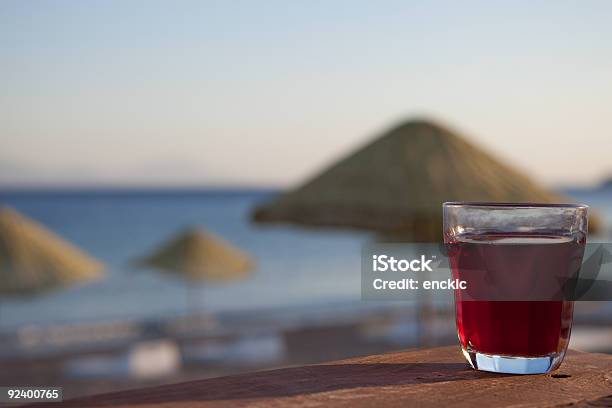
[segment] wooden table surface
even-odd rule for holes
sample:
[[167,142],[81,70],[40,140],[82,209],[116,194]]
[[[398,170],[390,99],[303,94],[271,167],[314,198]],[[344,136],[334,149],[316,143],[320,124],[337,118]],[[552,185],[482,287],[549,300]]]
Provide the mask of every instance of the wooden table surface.
[[457,346],[390,353],[313,365],[257,372],[87,397],[47,406],[58,407],[185,407],[249,406],[261,407],[288,406],[314,407],[321,406],[356,407],[443,407],[447,406],[474,407],[501,406],[541,407],[558,406],[612,406],[612,356],[569,351],[560,369],[551,374],[526,376],[497,374],[474,371],[466,364],[458,347]]

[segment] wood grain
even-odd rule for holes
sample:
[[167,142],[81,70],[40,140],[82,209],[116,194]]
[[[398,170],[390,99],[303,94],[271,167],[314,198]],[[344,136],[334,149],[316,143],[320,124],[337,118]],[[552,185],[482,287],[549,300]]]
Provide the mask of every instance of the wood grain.
[[442,407],[451,405],[461,407],[513,406],[530,407],[571,406],[575,407],[596,406],[610,406],[612,402],[612,356],[570,351],[560,369],[553,374],[524,376],[497,374],[475,371],[466,364],[457,347],[444,347],[432,349],[407,351],[351,359],[321,364],[264,371],[88,397],[48,406],[77,407],[200,407],[249,406],[253,407],[300,406],[314,407],[323,406],[352,407]]

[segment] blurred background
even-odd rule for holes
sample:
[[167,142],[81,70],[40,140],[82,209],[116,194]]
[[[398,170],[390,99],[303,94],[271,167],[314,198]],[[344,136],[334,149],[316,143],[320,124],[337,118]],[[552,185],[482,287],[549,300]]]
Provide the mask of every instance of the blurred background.
[[[288,2],[271,1],[96,1],[0,2],[0,353],[0,385],[62,385],[65,397],[409,348],[456,343],[452,298],[408,299],[403,302],[365,302],[360,300],[360,255],[362,244],[380,240],[433,241],[441,238],[441,202],[453,200],[532,201],[579,201],[594,208],[592,238],[609,240],[612,222],[612,79],[611,2],[402,2],[330,1]],[[603,301],[577,304],[571,348],[612,353],[612,307]]]

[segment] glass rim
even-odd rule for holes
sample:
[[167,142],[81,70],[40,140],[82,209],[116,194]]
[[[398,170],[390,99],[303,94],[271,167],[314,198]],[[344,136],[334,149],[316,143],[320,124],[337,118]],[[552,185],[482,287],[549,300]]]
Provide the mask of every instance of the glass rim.
[[520,202],[489,202],[467,201],[451,201],[443,203],[443,207],[462,207],[485,208],[489,208],[510,209],[514,208],[525,209],[534,208],[532,209],[552,208],[556,209],[560,208],[575,209],[589,209],[588,205],[583,204],[565,203],[542,203]]

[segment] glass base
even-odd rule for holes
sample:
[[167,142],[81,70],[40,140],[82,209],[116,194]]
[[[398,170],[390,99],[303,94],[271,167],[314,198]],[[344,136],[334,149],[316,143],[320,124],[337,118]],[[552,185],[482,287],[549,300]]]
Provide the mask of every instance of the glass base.
[[548,356],[536,357],[515,357],[496,355],[490,355],[468,350],[461,348],[466,359],[474,369],[478,370],[498,373],[517,374],[541,374],[548,373],[557,369],[560,365],[564,357],[564,353],[554,353]]

